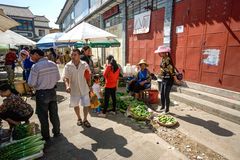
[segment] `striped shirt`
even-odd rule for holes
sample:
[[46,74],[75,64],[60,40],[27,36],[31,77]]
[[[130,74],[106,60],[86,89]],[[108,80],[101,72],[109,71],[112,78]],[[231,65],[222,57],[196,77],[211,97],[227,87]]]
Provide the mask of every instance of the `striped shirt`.
[[59,71],[57,65],[53,62],[44,57],[45,58],[41,58],[37,63],[33,65],[29,76],[28,82],[29,86],[33,87],[37,90],[39,90],[52,89],[60,79],[60,76]]

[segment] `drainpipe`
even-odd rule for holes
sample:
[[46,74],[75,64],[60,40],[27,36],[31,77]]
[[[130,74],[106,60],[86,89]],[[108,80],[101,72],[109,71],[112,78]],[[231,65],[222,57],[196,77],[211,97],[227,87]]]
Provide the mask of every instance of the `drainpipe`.
[[127,0],[124,0],[123,17],[122,26],[123,24],[122,40],[122,45],[123,43],[122,50],[122,58],[123,64],[121,65],[125,66],[127,62],[128,59],[127,58],[129,53],[128,52],[127,47],[128,43],[127,40],[128,36],[127,31],[127,24],[128,20],[127,18],[128,14],[127,9]]
[[164,24],[164,35],[163,44],[170,47],[171,43],[171,38],[172,22],[173,12],[174,0],[165,0],[165,9]]
[[124,6],[122,10],[123,15],[122,20],[122,66],[125,66],[126,65],[127,57],[127,48],[126,50],[127,46],[127,0],[126,0],[122,3],[124,3]]
[[[106,53],[104,48],[101,48],[101,64],[102,66],[105,62],[106,56],[105,57]],[[104,21],[102,15],[99,15],[100,24],[99,28],[100,26],[100,28],[105,30],[104,23]]]

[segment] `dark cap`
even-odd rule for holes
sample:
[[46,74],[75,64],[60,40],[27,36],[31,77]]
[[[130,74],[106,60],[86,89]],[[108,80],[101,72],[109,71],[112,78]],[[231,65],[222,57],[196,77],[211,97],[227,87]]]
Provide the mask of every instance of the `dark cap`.
[[31,56],[32,55],[36,53],[40,56],[44,56],[44,52],[40,49],[37,48],[30,51]]

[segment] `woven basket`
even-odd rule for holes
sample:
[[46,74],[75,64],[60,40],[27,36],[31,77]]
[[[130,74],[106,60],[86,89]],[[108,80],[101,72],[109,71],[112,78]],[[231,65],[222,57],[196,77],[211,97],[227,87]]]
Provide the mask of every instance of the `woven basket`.
[[133,113],[130,111],[130,113],[131,117],[135,119],[140,121],[144,121],[147,120],[147,117],[143,117],[137,116]]
[[157,119],[157,123],[162,126],[168,127],[172,127],[176,125],[178,122],[177,120],[175,123],[167,124],[163,123],[158,120]]

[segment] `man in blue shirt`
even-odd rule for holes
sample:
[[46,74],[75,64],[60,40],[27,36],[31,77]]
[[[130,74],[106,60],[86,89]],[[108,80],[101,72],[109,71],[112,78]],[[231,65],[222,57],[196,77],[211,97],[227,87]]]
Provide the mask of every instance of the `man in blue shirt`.
[[59,71],[57,66],[54,62],[50,61],[45,57],[44,58],[44,53],[42,50],[38,49],[34,49],[30,52],[30,56],[32,60],[36,63],[32,66],[28,81],[28,83],[30,87],[34,87],[36,90],[36,113],[38,116],[41,126],[41,133],[43,137],[44,140],[48,141],[50,139],[49,128],[48,115],[49,113],[51,123],[53,127],[52,131],[54,135],[54,137],[56,137],[60,135],[60,122],[58,114],[57,96],[56,93],[55,87],[60,77]]

